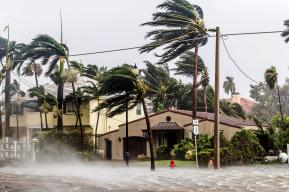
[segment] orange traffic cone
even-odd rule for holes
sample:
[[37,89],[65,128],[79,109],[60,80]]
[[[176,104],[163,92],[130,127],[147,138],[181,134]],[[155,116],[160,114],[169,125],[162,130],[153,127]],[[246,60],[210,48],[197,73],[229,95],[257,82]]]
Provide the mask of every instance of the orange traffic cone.
[[171,159],[170,164],[171,169],[173,169],[176,165],[175,166],[175,162],[176,161],[172,160]]

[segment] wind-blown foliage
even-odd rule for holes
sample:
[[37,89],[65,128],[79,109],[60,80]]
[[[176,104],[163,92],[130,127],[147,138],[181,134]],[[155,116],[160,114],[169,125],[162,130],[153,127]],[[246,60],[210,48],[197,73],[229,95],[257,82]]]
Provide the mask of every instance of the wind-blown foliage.
[[[186,52],[181,55],[180,56],[179,60],[175,63],[176,67],[176,68],[172,69],[174,70],[176,75],[183,75],[189,77],[193,77],[194,67],[194,61],[195,53],[190,51]],[[199,75],[204,69],[205,67],[205,65],[201,57],[199,55],[198,57],[198,64],[197,71]]]
[[224,80],[223,87],[226,94],[227,94],[231,93],[231,97],[236,91],[236,86],[234,82],[234,78],[231,76],[227,76],[225,82]]
[[152,42],[140,48],[140,53],[146,52],[150,52],[158,47],[165,46],[164,53],[157,55],[161,58],[160,62],[163,63],[167,62],[177,57],[183,53],[190,50],[196,46],[201,46],[207,44],[207,30],[204,25],[203,18],[203,11],[198,5],[194,5],[185,0],[168,0],[161,4],[156,7],[164,11],[153,13],[153,21],[141,24],[144,26],[150,26],[157,27],[157,29],[147,33],[146,38],[151,38]]

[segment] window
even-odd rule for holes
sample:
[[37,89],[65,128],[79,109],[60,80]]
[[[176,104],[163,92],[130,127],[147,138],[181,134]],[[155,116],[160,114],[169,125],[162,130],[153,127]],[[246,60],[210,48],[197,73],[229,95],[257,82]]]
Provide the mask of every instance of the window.
[[136,109],[136,113],[137,115],[141,115],[141,107],[142,109],[141,103],[138,103]]
[[17,115],[18,109],[17,108],[17,104],[13,103],[11,105],[11,115]]
[[67,103],[66,104],[66,112],[65,110],[66,114],[75,114],[76,110],[76,106],[75,103],[69,102]]

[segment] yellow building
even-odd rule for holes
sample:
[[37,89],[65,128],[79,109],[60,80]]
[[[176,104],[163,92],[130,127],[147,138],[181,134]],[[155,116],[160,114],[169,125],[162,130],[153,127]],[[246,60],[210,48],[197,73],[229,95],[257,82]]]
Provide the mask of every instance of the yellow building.
[[[23,103],[32,98],[21,98],[19,105],[18,123],[19,131],[20,138],[25,137],[30,139],[34,132],[39,131],[41,126],[40,115],[38,111],[25,107]],[[97,112],[92,112],[98,104],[98,101],[92,100],[80,106],[82,117],[82,123],[87,133],[91,133],[95,134],[97,118]],[[125,123],[125,113],[109,118],[105,115],[106,111],[102,110],[100,113],[97,134],[101,134],[118,129],[118,125]],[[65,130],[69,130],[74,129],[76,124],[75,105],[72,103],[64,103],[63,125]],[[11,135],[16,139],[17,125],[17,102],[12,99],[11,106],[10,126],[12,131]],[[143,111],[141,105],[137,105],[135,108],[128,111],[129,115],[129,121],[135,120],[135,119],[143,117]],[[56,112],[48,112],[47,117],[48,127],[51,129],[57,127],[57,119]],[[3,114],[2,117],[2,123],[3,121],[2,135],[5,136],[5,119]],[[43,123],[43,127],[46,128],[45,121],[45,116],[46,115],[42,114]],[[103,98],[99,100],[102,102]]]
[[[159,146],[164,144],[171,148],[183,138],[192,136],[192,112],[183,110],[174,110],[170,109],[163,112],[152,114],[150,116],[154,145],[154,154]],[[125,133],[125,124],[120,124],[119,129],[103,134],[99,137],[99,149],[102,150],[103,158],[108,159],[120,160],[124,159]],[[135,158],[140,154],[144,154],[149,156],[149,149],[148,142],[146,139],[146,123],[144,117],[128,122],[128,132],[129,154],[131,159]],[[241,129],[255,129],[256,125],[252,122],[247,120],[243,120],[223,115],[220,115],[220,132],[229,140],[235,133]],[[208,134],[210,138],[214,133],[214,113],[197,112],[197,117],[199,121],[199,130],[200,134]]]

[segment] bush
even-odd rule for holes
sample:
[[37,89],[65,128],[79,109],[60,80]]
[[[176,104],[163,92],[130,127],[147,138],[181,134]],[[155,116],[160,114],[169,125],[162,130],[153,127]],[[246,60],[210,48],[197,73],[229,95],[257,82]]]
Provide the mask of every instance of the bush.
[[203,150],[211,148],[212,145],[210,140],[207,134],[203,134],[199,135],[199,136],[197,140],[197,146],[198,152],[203,151]]
[[230,149],[232,154],[232,159],[234,162],[238,162],[242,164],[248,163],[251,162],[264,155],[264,150],[262,146],[261,146],[257,137],[251,130],[242,129],[242,130],[238,132],[232,137]]
[[[54,130],[50,131],[42,131],[36,132],[34,136],[37,140],[36,145],[36,149],[37,153],[36,156],[37,160],[70,160],[74,158],[76,159],[80,158],[81,159],[91,159],[88,156],[88,152],[86,156],[84,153],[86,152],[81,152],[81,155],[77,152],[81,150],[81,143],[80,136],[79,132],[73,131],[66,133],[60,132],[58,133]],[[86,134],[84,138],[84,142],[85,148],[87,151],[91,151],[93,144],[90,139],[91,135]],[[83,157],[87,156],[86,158]]]
[[208,149],[204,150],[198,153],[198,158],[199,166],[207,166],[209,160],[212,159],[213,155],[214,157],[214,150],[212,149]]
[[181,141],[179,144],[174,145],[174,147],[171,151],[171,156],[175,158],[176,159],[184,160],[185,158],[185,156],[188,150],[193,150],[194,148],[194,146],[191,139],[187,138],[186,138],[182,140]]
[[157,155],[157,159],[162,160],[170,159],[171,158],[170,153],[170,151],[167,145],[160,145],[158,149],[157,147],[156,153]]

